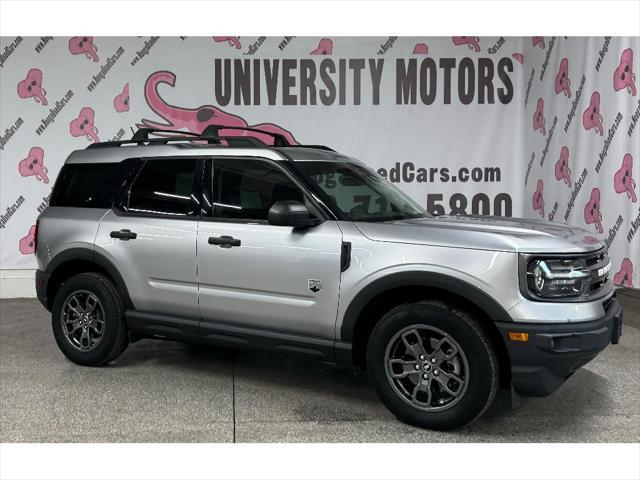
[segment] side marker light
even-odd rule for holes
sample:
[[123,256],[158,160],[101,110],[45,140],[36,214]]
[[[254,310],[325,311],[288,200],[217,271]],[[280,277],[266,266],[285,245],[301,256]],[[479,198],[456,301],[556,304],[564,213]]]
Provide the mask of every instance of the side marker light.
[[529,338],[529,334],[525,332],[513,332],[509,331],[508,334],[509,340],[516,342],[528,342]]

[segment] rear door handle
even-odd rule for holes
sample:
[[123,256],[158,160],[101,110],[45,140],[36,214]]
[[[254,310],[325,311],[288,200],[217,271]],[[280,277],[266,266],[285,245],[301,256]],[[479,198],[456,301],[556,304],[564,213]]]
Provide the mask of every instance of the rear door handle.
[[226,248],[237,247],[241,246],[241,239],[236,239],[230,236],[221,236],[219,237],[209,237],[208,242],[211,245],[218,245],[222,248]]
[[127,241],[130,239],[136,239],[138,235],[134,232],[132,232],[128,229],[122,229],[119,231],[113,231],[110,233],[110,237],[119,239]]

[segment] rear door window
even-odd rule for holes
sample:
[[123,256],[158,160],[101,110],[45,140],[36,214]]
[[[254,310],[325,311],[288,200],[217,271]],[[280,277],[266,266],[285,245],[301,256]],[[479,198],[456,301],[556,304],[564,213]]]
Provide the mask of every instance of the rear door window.
[[143,214],[179,216],[197,216],[196,201],[193,192],[195,173],[199,160],[196,156],[187,158],[163,158],[146,160],[132,184],[130,190],[128,200],[123,207],[127,212]]

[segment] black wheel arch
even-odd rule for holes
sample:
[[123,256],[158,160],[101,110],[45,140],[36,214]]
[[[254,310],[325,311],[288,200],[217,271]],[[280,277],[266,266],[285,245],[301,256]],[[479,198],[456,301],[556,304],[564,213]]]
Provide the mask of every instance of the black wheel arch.
[[47,298],[48,308],[51,309],[57,291],[66,280],[79,273],[92,272],[97,272],[106,275],[113,283],[126,309],[133,306],[124,280],[115,266],[110,260],[103,255],[89,248],[75,247],[61,252],[51,259],[45,271],[50,274],[47,286]]
[[352,343],[352,362],[359,367],[365,367],[366,346],[369,335],[377,322],[388,310],[400,304],[432,298],[444,300],[479,317],[490,336],[500,363],[507,368],[502,369],[503,376],[501,383],[507,384],[510,379],[510,360],[506,346],[495,322],[513,322],[507,312],[497,301],[477,287],[465,281],[442,273],[418,271],[409,271],[390,274],[374,281],[362,289],[352,300],[345,313],[340,330],[340,341]]

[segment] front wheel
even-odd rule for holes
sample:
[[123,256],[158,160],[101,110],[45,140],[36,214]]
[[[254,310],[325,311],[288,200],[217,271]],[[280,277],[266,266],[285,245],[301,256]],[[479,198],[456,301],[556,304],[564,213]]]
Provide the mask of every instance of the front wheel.
[[372,383],[382,401],[397,418],[411,425],[438,430],[448,430],[458,428],[476,419],[489,407],[495,396],[498,386],[498,364],[489,339],[478,322],[465,312],[453,308],[447,304],[439,301],[422,301],[397,307],[385,314],[372,331],[367,348],[367,366]]

